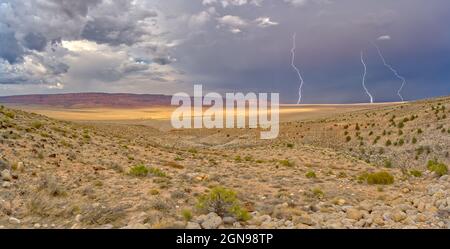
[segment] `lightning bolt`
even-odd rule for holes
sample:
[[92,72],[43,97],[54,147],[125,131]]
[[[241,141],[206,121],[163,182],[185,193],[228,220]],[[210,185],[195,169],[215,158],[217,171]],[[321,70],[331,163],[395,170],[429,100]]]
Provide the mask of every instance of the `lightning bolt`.
[[385,66],[399,79],[402,81],[402,84],[400,88],[398,89],[397,94],[401,99],[402,103],[404,100],[404,99],[401,93],[406,84],[406,79],[397,72],[391,65],[387,63],[380,49],[376,44],[377,43],[372,42],[372,44],[376,49],[384,65]]
[[364,70],[362,82],[362,85],[366,93],[370,98],[370,103],[374,103],[373,97],[365,85],[365,81],[367,72],[367,68],[364,60],[364,54],[362,50],[361,52],[361,63],[363,64]]
[[291,65],[292,67],[296,72],[298,76],[300,84],[299,89],[299,97],[297,103],[298,104],[300,104],[302,100],[302,89],[304,82],[303,78],[300,71],[295,65],[295,59],[296,41],[296,33],[294,33],[293,36],[293,46],[291,50],[292,57],[291,60]]

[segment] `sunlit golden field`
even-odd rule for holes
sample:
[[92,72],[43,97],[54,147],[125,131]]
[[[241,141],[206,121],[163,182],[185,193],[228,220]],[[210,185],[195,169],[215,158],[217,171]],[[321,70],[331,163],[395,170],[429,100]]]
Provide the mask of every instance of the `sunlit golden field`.
[[[15,106],[9,105],[9,106],[31,112],[62,120],[73,121],[119,121],[123,122],[130,121],[148,121],[169,122],[172,112],[177,108],[174,106],[161,106],[141,108],[67,108],[36,106]],[[385,105],[391,105],[394,103],[384,103],[380,104],[370,104],[324,105],[280,105],[280,121],[287,121],[302,120],[318,118],[329,115],[343,113],[353,111],[369,109]],[[247,115],[243,113],[238,113],[238,115]]]

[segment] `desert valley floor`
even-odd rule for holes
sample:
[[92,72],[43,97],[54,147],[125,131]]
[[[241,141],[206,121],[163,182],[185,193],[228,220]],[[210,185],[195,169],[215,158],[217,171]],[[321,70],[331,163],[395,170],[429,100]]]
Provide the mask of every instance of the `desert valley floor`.
[[450,179],[447,166],[450,162],[450,97],[413,102],[369,105],[283,107],[281,114],[280,135],[276,140],[260,140],[258,129],[200,129],[172,130],[164,119],[166,110],[71,110],[14,106],[2,107],[0,111],[0,227],[5,228],[342,228],[450,228]]

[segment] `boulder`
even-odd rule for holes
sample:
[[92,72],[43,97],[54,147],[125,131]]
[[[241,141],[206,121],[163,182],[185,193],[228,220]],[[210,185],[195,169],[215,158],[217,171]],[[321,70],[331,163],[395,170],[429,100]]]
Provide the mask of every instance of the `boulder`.
[[10,181],[12,180],[12,176],[9,170],[5,169],[3,170],[2,170],[0,174],[1,174],[1,177],[3,181]]
[[363,218],[363,214],[360,210],[353,208],[349,208],[347,211],[347,218],[355,220],[357,220],[357,221]]
[[215,213],[209,213],[201,224],[201,226],[205,229],[217,229],[221,224],[222,226],[223,221],[221,217]]

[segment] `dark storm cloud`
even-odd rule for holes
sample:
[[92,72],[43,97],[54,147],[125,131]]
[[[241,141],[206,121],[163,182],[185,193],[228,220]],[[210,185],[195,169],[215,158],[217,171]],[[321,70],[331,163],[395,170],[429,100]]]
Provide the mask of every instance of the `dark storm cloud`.
[[17,63],[17,62],[21,60],[21,56],[22,56],[24,52],[22,48],[19,44],[17,39],[15,37],[14,32],[7,29],[2,29],[2,25],[0,25],[0,58],[1,58],[7,61],[11,64]]
[[43,51],[47,44],[47,39],[42,34],[31,32],[26,35],[23,40],[24,42],[24,46],[29,49],[39,51]]
[[[362,68],[359,58],[362,49],[371,56],[367,59],[369,75],[373,75],[367,82],[368,87],[375,92],[376,101],[399,100],[395,93],[401,83],[382,65],[379,57],[375,56],[373,47],[370,42],[377,41],[390,64],[394,65],[407,79],[408,83],[404,90],[404,94],[407,99],[427,97],[433,91],[435,95],[450,94],[449,75],[443,71],[445,58],[449,58],[450,38],[446,23],[450,22],[450,2],[441,0],[427,2],[416,0],[382,1],[302,1],[296,1],[299,7],[293,8],[276,1],[267,0],[251,11],[235,11],[234,14],[248,20],[267,15],[280,25],[266,29],[252,29],[232,35],[212,29],[186,43],[177,56],[179,62],[185,66],[187,71],[198,76],[197,81],[207,84],[209,89],[279,91],[283,102],[293,102],[297,99],[298,80],[290,65],[290,50],[292,46],[292,33],[297,32],[296,63],[305,77],[304,100],[311,103],[367,101],[361,86]],[[377,37],[390,34],[391,40],[378,41]],[[440,72],[423,68],[441,68]],[[224,15],[224,11],[218,10],[219,14]],[[438,49],[441,54],[435,54]]]
[[58,10],[63,13],[65,14],[70,18],[75,18],[79,16],[85,17],[88,13],[89,8],[93,7],[97,5],[103,1],[101,0],[49,0],[50,3],[52,3],[57,6]]
[[173,62],[173,60],[169,57],[155,57],[153,58],[153,62],[154,62],[160,65],[167,65]]
[[[132,45],[142,40],[142,37],[149,34],[148,30],[142,28],[142,21],[157,17],[158,15],[156,11],[150,9],[146,9],[141,6],[137,6],[131,5],[129,1],[118,0],[107,4],[95,14],[97,14],[89,19],[83,29],[81,36],[86,39],[100,43],[106,43],[114,46],[122,44]],[[156,25],[154,19],[151,20],[151,25]]]
[[[145,1],[114,0],[110,1],[94,0],[34,0],[28,1],[0,0],[0,58],[4,60],[6,64],[0,60],[0,83],[7,84],[38,83],[55,81],[59,82],[64,75],[70,70],[69,64],[64,62],[68,53],[62,47],[64,41],[80,40],[84,39],[118,48],[107,50],[110,54],[127,52],[139,42],[158,38],[158,34],[153,34],[153,30],[159,26],[155,19],[159,14]],[[130,74],[139,72],[149,67],[144,65],[137,65],[115,62],[116,68],[101,68],[98,73],[90,72],[80,78],[92,77],[112,81],[120,79]],[[165,45],[161,42],[158,46],[153,44],[153,50],[143,48],[144,52],[139,56],[151,62],[153,56],[157,62],[165,65],[172,62],[169,58],[168,51],[159,47]],[[121,56],[122,59],[128,60],[127,56]],[[23,63],[16,66],[11,64]],[[96,66],[91,68],[96,71]],[[25,57],[28,57],[25,64]],[[166,58],[165,62],[162,58]]]
[[94,19],[93,21],[88,21],[82,32],[81,36],[88,40],[95,41],[99,43],[106,43],[115,46],[123,44],[132,45],[141,40],[141,36],[146,34],[136,29],[135,23],[128,23],[120,22],[114,17],[103,17]]
[[129,45],[135,43],[136,41],[135,31],[132,26],[123,25],[120,23],[116,23],[114,17],[103,17],[92,21],[88,21],[82,32],[81,36],[86,39],[95,41],[99,43],[108,43],[114,45],[127,44]]

